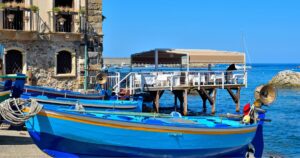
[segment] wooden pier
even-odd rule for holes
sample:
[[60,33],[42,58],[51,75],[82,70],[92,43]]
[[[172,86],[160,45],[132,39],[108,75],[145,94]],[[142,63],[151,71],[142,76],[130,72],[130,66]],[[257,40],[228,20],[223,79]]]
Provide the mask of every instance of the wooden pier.
[[[113,87],[117,93],[124,89],[132,95],[141,92],[145,92],[149,93],[153,101],[153,108],[156,112],[160,112],[160,104],[159,100],[165,91],[171,91],[174,95],[174,103],[176,106],[179,99],[181,113],[184,115],[188,115],[188,91],[197,91],[203,102],[203,112],[207,112],[207,102],[209,102],[211,109],[211,113],[215,115],[216,103],[218,89],[226,89],[236,106],[235,108],[238,113],[240,110],[240,96],[241,88],[247,86],[247,73],[244,65],[244,70],[236,70],[234,64],[245,64],[245,55],[242,53],[206,50],[186,50],[164,49],[157,49],[149,51],[135,54],[131,56],[131,64],[155,64],[155,69],[147,72],[132,72],[128,74]],[[163,71],[159,70],[159,64],[179,64],[183,67],[187,69],[183,71]],[[208,69],[196,70],[190,71],[190,65],[195,64],[195,63],[208,64]],[[209,64],[225,64],[230,65],[226,70],[226,66],[223,70],[212,70]]]

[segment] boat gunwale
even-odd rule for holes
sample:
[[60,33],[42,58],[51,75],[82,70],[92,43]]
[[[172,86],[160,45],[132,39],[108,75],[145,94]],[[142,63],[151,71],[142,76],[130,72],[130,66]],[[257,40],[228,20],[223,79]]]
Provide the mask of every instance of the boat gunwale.
[[173,124],[168,125],[162,124],[163,125],[152,124],[148,124],[141,122],[130,122],[123,120],[104,119],[99,117],[93,116],[85,116],[67,111],[62,111],[51,109],[44,109],[37,114],[41,116],[54,118],[64,120],[76,122],[93,125],[108,127],[114,128],[118,128],[132,130],[152,132],[173,133],[197,134],[215,135],[234,134],[244,134],[248,133],[255,132],[257,128],[257,124],[249,125],[242,127],[237,127],[221,128],[215,127],[187,126],[183,127],[177,126]]
[[[103,105],[97,104],[89,104],[83,103],[79,101],[79,103],[85,107],[103,108],[108,108],[125,109],[134,109],[138,107],[139,106],[133,105],[128,105],[124,106],[120,105],[105,105],[101,104]],[[70,101],[66,101],[68,100],[64,101],[60,100],[56,101],[53,99],[46,99],[34,98],[35,100],[39,102],[46,103],[62,105],[67,106],[72,105],[70,106],[74,105],[73,106],[77,103]],[[136,104],[138,104],[137,102]]]
[[60,95],[60,96],[69,97],[83,98],[92,99],[99,99],[104,97],[104,95],[96,94],[82,94],[78,92],[79,93],[75,92],[65,92],[53,89],[54,90],[39,88],[29,87],[25,86],[27,87],[24,87],[24,91],[27,92],[37,92],[45,94]]

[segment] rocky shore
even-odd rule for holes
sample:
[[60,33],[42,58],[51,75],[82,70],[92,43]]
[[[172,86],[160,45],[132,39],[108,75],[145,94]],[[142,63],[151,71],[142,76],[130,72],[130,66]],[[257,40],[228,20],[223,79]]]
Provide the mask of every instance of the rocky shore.
[[270,84],[278,88],[300,88],[300,72],[297,72],[289,70],[279,72],[276,76],[275,75],[269,83]]

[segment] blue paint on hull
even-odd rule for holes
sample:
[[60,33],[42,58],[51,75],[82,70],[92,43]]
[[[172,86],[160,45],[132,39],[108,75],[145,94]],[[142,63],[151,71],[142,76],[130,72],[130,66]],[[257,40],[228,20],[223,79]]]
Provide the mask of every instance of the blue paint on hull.
[[246,151],[248,146],[244,146],[239,148],[229,149],[223,148],[199,150],[169,150],[149,149],[135,148],[120,146],[114,146],[92,143],[88,143],[81,141],[76,141],[44,133],[38,133],[33,131],[29,131],[29,133],[39,148],[51,156],[56,157],[186,157],[190,158],[207,157],[244,157]]
[[130,130],[91,125],[77,122],[70,121],[54,118],[37,115],[28,121],[26,124],[28,130],[35,143],[45,152],[52,156],[59,157],[71,157],[75,156],[82,157],[92,156],[97,157],[101,156],[106,157],[190,157],[244,157],[245,154],[248,147],[247,144],[251,142],[254,136],[255,132],[240,134],[214,135],[206,135],[182,134],[176,135],[176,133],[161,133]]

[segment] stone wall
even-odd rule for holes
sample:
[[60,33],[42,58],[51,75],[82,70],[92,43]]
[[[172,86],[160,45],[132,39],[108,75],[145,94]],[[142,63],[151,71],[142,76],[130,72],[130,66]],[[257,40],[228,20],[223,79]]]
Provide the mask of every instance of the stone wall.
[[98,34],[102,34],[102,19],[103,21],[102,12],[102,0],[88,0],[88,17],[89,15],[88,20],[89,22],[97,32]]
[[102,5],[102,0],[88,0],[88,21],[89,23],[93,28],[97,34],[99,36],[95,37],[95,36],[93,37],[95,44],[96,42],[98,46],[96,50],[93,51],[98,52],[98,56],[95,59],[100,62],[96,64],[102,64],[102,60],[103,44],[103,35],[102,28],[103,22]]
[[[77,88],[77,81],[79,77],[79,73],[77,69],[79,68],[79,60],[84,58],[83,54],[80,50],[80,42],[65,42],[59,41],[55,42],[51,41],[0,41],[1,44],[3,44],[6,50],[11,48],[21,50],[26,56],[26,60],[27,70],[32,70],[33,80],[33,85],[47,86],[62,89],[73,89]],[[74,66],[76,71],[75,76],[69,77],[64,77],[55,75],[55,53],[62,50],[72,51],[75,52],[76,61]]]

